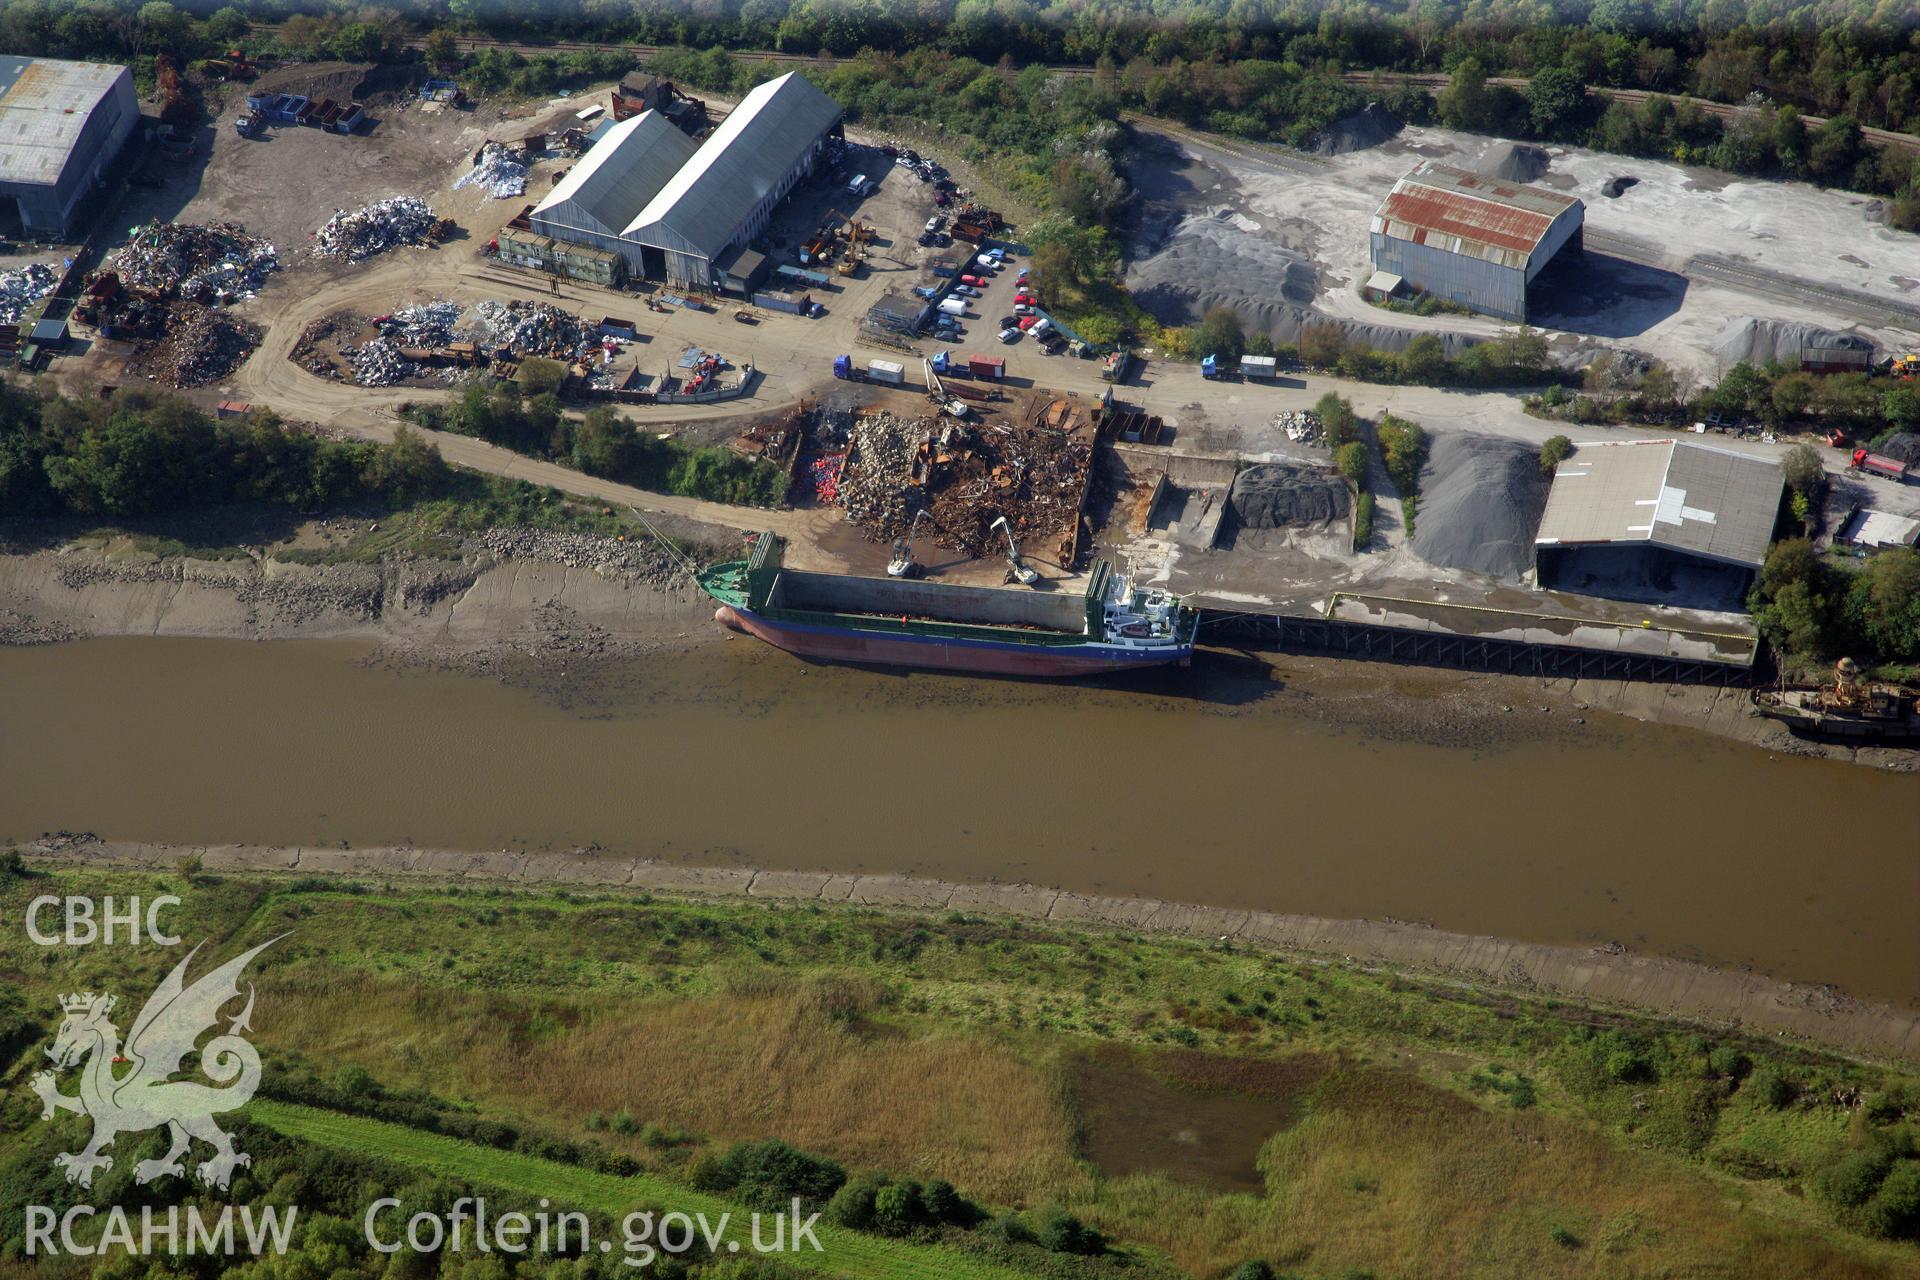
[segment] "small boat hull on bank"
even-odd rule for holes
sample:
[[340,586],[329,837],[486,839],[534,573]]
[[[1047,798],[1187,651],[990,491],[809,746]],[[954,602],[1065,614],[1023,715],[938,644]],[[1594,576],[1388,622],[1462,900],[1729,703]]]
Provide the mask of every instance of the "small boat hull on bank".
[[754,637],[797,656],[818,661],[895,666],[979,674],[1044,678],[1069,678],[1177,664],[1190,665],[1192,644],[1137,648],[1091,642],[1071,645],[1041,645],[933,635],[870,632],[770,618],[743,607],[723,603],[715,612],[715,621],[728,629]]

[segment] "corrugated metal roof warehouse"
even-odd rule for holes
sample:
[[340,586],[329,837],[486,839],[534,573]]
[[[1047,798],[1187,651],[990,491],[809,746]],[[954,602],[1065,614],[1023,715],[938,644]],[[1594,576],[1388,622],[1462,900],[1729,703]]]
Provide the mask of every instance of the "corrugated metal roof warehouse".
[[781,200],[802,180],[817,171],[829,139],[841,132],[842,109],[804,77],[791,72],[754,88],[706,139],[697,145],[661,113],[649,110],[614,126],[536,207],[530,218],[535,231],[566,243],[585,244],[620,253],[633,275],[660,278],[691,289],[718,289],[727,285],[717,267],[764,229]]
[[1575,198],[1425,160],[1394,185],[1371,222],[1370,239],[1374,268],[1400,276],[1417,289],[1487,314],[1518,321],[1527,319],[1528,288],[1548,263],[1567,246],[1582,247],[1584,205]]
[[141,119],[132,78],[125,66],[0,56],[0,233],[27,234],[59,239],[68,236],[73,213],[106,164],[116,155]]

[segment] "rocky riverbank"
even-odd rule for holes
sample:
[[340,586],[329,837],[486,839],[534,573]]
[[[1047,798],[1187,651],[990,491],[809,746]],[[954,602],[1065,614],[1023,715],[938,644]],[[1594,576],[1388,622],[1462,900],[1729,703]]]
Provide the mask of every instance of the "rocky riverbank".
[[1665,957],[1634,955],[1617,943],[1583,949],[1464,934],[1401,921],[1345,920],[1214,907],[1154,899],[1096,896],[1022,883],[964,884],[897,874],[857,875],[689,865],[598,850],[468,852],[411,848],[199,846],[107,841],[85,834],[60,833],[22,847],[27,858],[52,862],[173,869],[192,864],[209,873],[326,875],[597,888],[679,896],[722,896],[809,901],[912,913],[963,911],[1082,927],[1183,935],[1238,946],[1316,956],[1349,964],[1444,976],[1452,980],[1639,1008],[1683,1020],[1794,1038],[1885,1059],[1920,1061],[1920,1015],[1891,1005],[1854,999],[1830,986],[1787,982]]

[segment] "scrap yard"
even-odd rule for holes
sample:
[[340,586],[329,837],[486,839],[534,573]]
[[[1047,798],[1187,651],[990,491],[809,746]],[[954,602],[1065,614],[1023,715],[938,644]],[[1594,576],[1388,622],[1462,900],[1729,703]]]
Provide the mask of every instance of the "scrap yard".
[[[0,318],[45,337],[36,364],[108,387],[139,377],[191,391],[209,409],[223,401],[271,406],[286,419],[376,440],[389,437],[401,410],[481,384],[551,389],[569,414],[604,405],[640,431],[723,447],[783,470],[794,560],[860,574],[913,573],[981,584],[1039,576],[1070,587],[1100,558],[1224,616],[1332,620],[1356,615],[1356,600],[1431,600],[1525,617],[1611,617],[1570,630],[1618,646],[1630,625],[1657,635],[1752,633],[1738,610],[1654,599],[1596,568],[1579,579],[1626,595],[1595,606],[1538,587],[1534,546],[1551,478],[1537,465],[1541,442],[1566,429],[1503,391],[1351,382],[1255,352],[1189,362],[1088,341],[1048,309],[1016,216],[920,142],[859,136],[810,81],[779,75],[734,104],[697,102],[653,80],[509,110],[476,102],[453,81],[380,88],[368,68],[279,68],[247,91],[258,125],[221,131],[160,190],[133,188],[75,287],[52,263],[9,264],[0,275]],[[1342,474],[1314,406],[1329,389],[1349,399],[1362,423],[1391,412],[1421,422],[1430,439],[1411,496],[1386,483],[1373,445],[1369,475]],[[1905,474],[1823,445],[1838,502],[1901,519],[1920,515]],[[1345,203],[1387,197],[1405,140],[1343,164]],[[1366,302],[1334,298],[1293,254],[1281,291],[1352,322]],[[1267,190],[1230,185],[1156,141],[1142,155],[1252,208]],[[435,438],[446,456],[514,475],[531,464],[484,440]],[[1854,368],[1870,349],[1787,332],[1777,319],[1769,342],[1802,341],[1820,370]],[[1360,335],[1454,323],[1477,335],[1491,320],[1369,310]],[[1292,232],[1254,219],[1216,225],[1185,209],[1179,227],[1237,243]],[[541,459],[546,482],[604,495],[607,485]],[[1776,461],[1786,444],[1752,430],[1725,447]],[[1139,246],[1135,274],[1169,269],[1180,234],[1163,247]],[[1468,613],[1381,607],[1431,629]],[[364,108],[345,131],[346,113],[292,107],[352,99]],[[1163,218],[1165,174],[1147,173],[1145,193]],[[1526,302],[1532,262],[1503,297]],[[1858,484],[1891,475],[1891,494],[1860,494]],[[1478,191],[1484,179],[1463,168],[1449,182]],[[706,513],[752,529],[759,513]],[[1586,333],[1565,349],[1583,358],[1598,339]],[[1574,210],[1581,200],[1540,198],[1542,209]],[[1589,209],[1597,240],[1613,207]],[[627,489],[631,505],[664,500]]]

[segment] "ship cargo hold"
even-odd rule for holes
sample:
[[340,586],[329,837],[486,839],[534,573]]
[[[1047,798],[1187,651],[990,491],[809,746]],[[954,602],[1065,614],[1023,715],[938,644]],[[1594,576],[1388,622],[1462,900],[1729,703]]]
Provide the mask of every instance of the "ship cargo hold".
[[699,575],[700,586],[717,602],[716,623],[807,659],[1027,677],[1071,677],[1190,662],[1198,616],[1165,591],[1138,589],[1103,561],[1096,561],[1083,591],[1070,593],[968,586],[908,579],[860,577],[785,568],[779,538],[762,533],[748,559],[712,566]]

